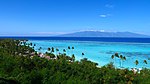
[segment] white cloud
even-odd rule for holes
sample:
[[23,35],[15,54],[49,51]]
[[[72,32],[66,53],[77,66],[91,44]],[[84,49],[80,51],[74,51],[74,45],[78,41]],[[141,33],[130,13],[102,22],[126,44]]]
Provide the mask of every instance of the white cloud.
[[65,32],[34,32],[31,34],[42,35],[56,35],[61,34],[65,34]]
[[101,14],[100,17],[105,18],[111,16],[111,14]]
[[99,16],[103,18],[107,17],[107,15],[103,14]]
[[114,8],[114,5],[110,4],[106,4],[105,7],[108,8]]
[[81,32],[85,31],[89,31],[98,32],[105,32],[105,30],[80,30]]
[[105,30],[100,30],[100,32],[105,32]]

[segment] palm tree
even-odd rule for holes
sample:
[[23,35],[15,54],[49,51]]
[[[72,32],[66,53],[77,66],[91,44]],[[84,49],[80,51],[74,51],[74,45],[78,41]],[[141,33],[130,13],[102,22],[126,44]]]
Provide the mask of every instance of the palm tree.
[[73,53],[72,58],[73,63],[75,61],[75,57]]
[[124,55],[123,59],[126,60],[126,57]]
[[[126,59],[125,55],[122,60],[123,60],[123,63]],[[123,64],[122,62],[122,66],[123,68]]]
[[85,53],[82,53],[82,58],[84,54]]
[[74,47],[71,48],[74,49]]
[[111,58],[112,59],[114,60],[114,57],[116,56],[112,55]]
[[30,43],[30,47],[31,46],[34,44]]
[[48,48],[47,50],[50,51],[52,49]]
[[117,53],[115,53],[115,57],[118,57],[119,59],[119,54]]
[[46,56],[48,53],[49,52],[45,52]]
[[68,56],[69,54],[69,50],[71,49],[69,45],[68,47]]
[[63,49],[64,55],[66,55],[66,51],[67,50]]
[[145,62],[143,63],[148,64],[146,60],[143,61]]
[[[146,59],[145,61],[144,59],[144,63],[147,64],[148,64]],[[145,67],[146,69],[146,64]]]
[[115,56],[113,55],[112,54],[111,58],[113,61],[112,62],[114,65],[115,67],[115,59],[114,61]]
[[74,47],[72,47],[72,55],[73,53]]
[[116,57],[119,58],[119,54],[116,52],[114,56],[115,56],[115,60],[116,62]]
[[54,47],[52,47],[51,50],[51,52],[54,52]]
[[41,47],[38,49],[40,53],[41,50],[43,48]]
[[139,63],[138,60],[135,61],[136,67]]
[[57,53],[59,50],[60,49],[56,48],[56,55],[57,57]]
[[65,48],[64,50],[63,48],[63,52],[66,52]]
[[69,45],[68,48],[69,49],[71,49]]
[[122,67],[122,63],[123,57],[121,54],[119,58],[120,58],[120,67]]

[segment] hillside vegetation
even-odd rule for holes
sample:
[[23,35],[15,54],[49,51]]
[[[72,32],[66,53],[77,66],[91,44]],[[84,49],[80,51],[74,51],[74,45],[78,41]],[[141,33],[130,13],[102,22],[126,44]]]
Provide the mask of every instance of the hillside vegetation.
[[[27,40],[21,40],[5,39],[1,39],[0,42],[0,84],[146,84],[150,83],[150,70],[145,68],[139,73],[134,73],[131,71],[127,69],[116,69],[113,65],[113,63],[111,63],[101,67],[101,68],[97,67],[97,63],[95,63],[85,58],[79,61],[75,61],[75,57],[74,55],[70,56],[66,56],[65,51],[64,49],[64,53],[56,55],[52,54],[55,52],[54,50],[58,51],[58,49],[52,48],[48,48],[48,50],[42,57],[38,52],[34,50],[35,45],[37,44],[27,43]],[[41,49],[40,47],[39,50]]]

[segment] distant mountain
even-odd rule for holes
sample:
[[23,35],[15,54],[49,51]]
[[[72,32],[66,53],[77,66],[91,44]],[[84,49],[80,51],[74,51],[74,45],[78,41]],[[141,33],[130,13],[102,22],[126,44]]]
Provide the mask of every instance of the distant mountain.
[[82,32],[78,32],[66,34],[58,35],[61,37],[150,37],[150,36],[136,33],[128,32],[109,32],[95,31],[80,31]]

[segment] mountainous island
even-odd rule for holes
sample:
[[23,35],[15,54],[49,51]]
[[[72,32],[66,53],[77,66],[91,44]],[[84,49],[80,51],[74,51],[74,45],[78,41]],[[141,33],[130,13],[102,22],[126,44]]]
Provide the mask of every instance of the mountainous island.
[[59,35],[61,37],[144,37],[142,38],[146,37],[144,38],[149,37],[150,37],[150,36],[142,34],[135,33],[129,32],[111,32],[97,31],[79,31],[81,32],[77,32],[65,34]]

